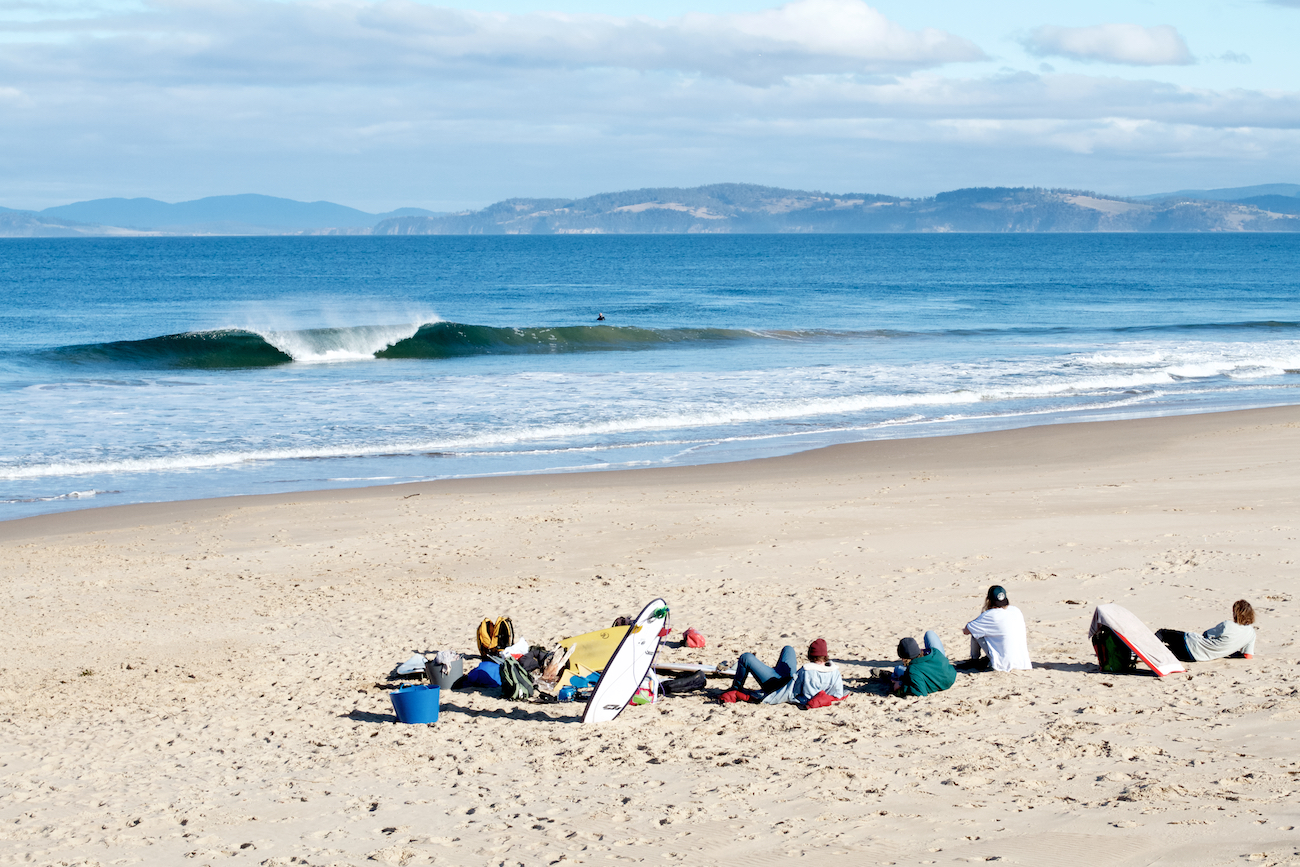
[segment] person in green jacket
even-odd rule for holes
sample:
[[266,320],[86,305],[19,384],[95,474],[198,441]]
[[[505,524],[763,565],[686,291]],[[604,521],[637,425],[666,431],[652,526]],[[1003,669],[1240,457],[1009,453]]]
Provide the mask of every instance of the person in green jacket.
[[891,693],[902,696],[924,696],[950,688],[955,683],[956,675],[955,668],[945,655],[943,646],[937,634],[931,629],[924,634],[924,649],[911,637],[904,638],[898,643],[897,654],[903,663],[895,668]]

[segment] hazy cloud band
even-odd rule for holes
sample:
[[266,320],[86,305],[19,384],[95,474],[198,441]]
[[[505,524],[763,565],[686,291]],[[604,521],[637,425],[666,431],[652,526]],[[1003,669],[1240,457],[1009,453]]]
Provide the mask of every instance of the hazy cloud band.
[[1105,24],[1091,27],[1072,27],[1042,26],[1033,30],[1022,43],[1031,54],[1042,57],[1062,57],[1086,62],[1094,61],[1137,66],[1184,65],[1196,62],[1183,39],[1174,27],[1166,25],[1147,27],[1134,24]]
[[1002,71],[971,41],[939,29],[902,28],[859,0],[802,0],[775,9],[736,15],[687,15],[667,20],[596,15],[472,13],[397,0],[195,0],[0,2],[0,169],[6,205],[27,207],[109,195],[150,195],[170,201],[238,191],[344,201],[376,211],[404,205],[479,204],[513,195],[580,195],[605,189],[734,181],[914,194],[973,184],[1093,185],[1122,193],[1130,176],[1159,187],[1197,186],[1172,176],[1213,166],[1289,179],[1300,151],[1300,94],[1284,90],[1189,87],[1155,79],[1155,61],[1181,61],[1188,46],[1157,28],[1039,28],[1035,50],[1145,66],[1138,75]]
[[[524,15],[492,14],[426,6],[408,0],[287,2],[259,0],[152,0],[140,11],[0,25],[12,34],[5,64],[56,76],[96,75],[139,80],[251,80],[286,83],[399,80],[410,75],[481,73],[493,70],[615,68],[696,73],[764,85],[790,75],[841,73],[903,73],[955,62],[987,59],[975,44],[937,29],[905,30],[859,0],[799,0],[775,9],[732,15],[691,14],[665,21],[641,17],[540,13]],[[58,41],[20,41],[22,36],[59,36]]]

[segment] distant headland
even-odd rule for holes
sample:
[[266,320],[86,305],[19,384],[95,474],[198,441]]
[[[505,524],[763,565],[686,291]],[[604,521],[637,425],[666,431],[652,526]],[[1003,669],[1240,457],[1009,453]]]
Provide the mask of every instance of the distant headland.
[[148,199],[103,199],[32,211],[0,208],[0,237],[325,235],[852,233],[1212,232],[1300,232],[1300,184],[1275,184],[1212,190],[1188,190],[1135,197],[1118,197],[1083,190],[997,187],[959,189],[920,199],[868,193],[827,193],[728,183],[689,188],[652,188],[601,194],[580,199],[508,199],[476,211],[441,213],[411,207],[377,215],[328,202],[307,203],[261,195],[216,196],[174,204]]

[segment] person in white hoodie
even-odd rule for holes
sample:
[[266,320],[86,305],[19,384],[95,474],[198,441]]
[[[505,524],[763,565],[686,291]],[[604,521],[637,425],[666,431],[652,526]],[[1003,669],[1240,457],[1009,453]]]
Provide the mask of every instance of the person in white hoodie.
[[808,649],[808,662],[796,671],[797,657],[793,647],[785,645],[776,666],[767,666],[752,653],[741,654],[731,689],[742,690],[749,675],[753,675],[762,693],[761,702],[770,704],[793,702],[804,704],[822,691],[834,699],[842,698],[846,693],[839,669],[829,658],[826,640],[819,638],[811,643]]
[[[987,667],[997,671],[1027,670],[1033,668],[1028,650],[1025,620],[1019,609],[1011,605],[1004,588],[995,584],[987,592],[983,611],[980,616],[966,625],[962,632],[971,636],[971,661],[958,667],[975,668]],[[981,655],[987,655],[987,664],[981,663]]]

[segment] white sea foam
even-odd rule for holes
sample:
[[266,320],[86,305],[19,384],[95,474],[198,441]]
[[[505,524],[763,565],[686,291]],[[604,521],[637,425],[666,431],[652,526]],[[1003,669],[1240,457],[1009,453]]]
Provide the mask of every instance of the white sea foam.
[[319,363],[374,360],[376,353],[415,335],[422,325],[431,323],[426,321],[413,324],[361,326],[299,330],[264,330],[250,329],[276,348],[300,363]]
[[[389,440],[384,442],[352,443],[295,448],[254,449],[119,460],[54,462],[0,468],[0,479],[29,479],[41,477],[208,469],[262,461],[356,457],[437,452],[460,452],[529,443],[681,429],[724,429],[733,425],[826,417],[867,411],[968,405],[1008,399],[1027,394],[1037,396],[1078,393],[1081,387],[1077,381],[998,391],[964,391],[939,394],[869,394],[802,400],[779,400],[682,412],[631,416],[584,423],[561,423],[505,428],[464,436],[430,440]],[[1160,381],[1158,377],[1102,377],[1082,387],[1090,391],[1131,387],[1135,382]]]
[[64,494],[40,497],[15,498],[0,500],[4,503],[23,503],[52,502],[64,500],[75,500],[92,498],[100,494],[120,493],[120,491],[110,490],[98,490],[92,489],[84,491],[74,491]]
[[1287,370],[1300,366],[1300,342],[1288,340],[1256,343],[1185,342],[1156,346],[1138,344],[1125,351],[1110,350],[1079,355],[1077,360],[1086,365],[1139,369],[1149,372],[1161,370],[1175,377],[1194,378],[1225,376],[1236,378],[1256,378],[1281,375]]

